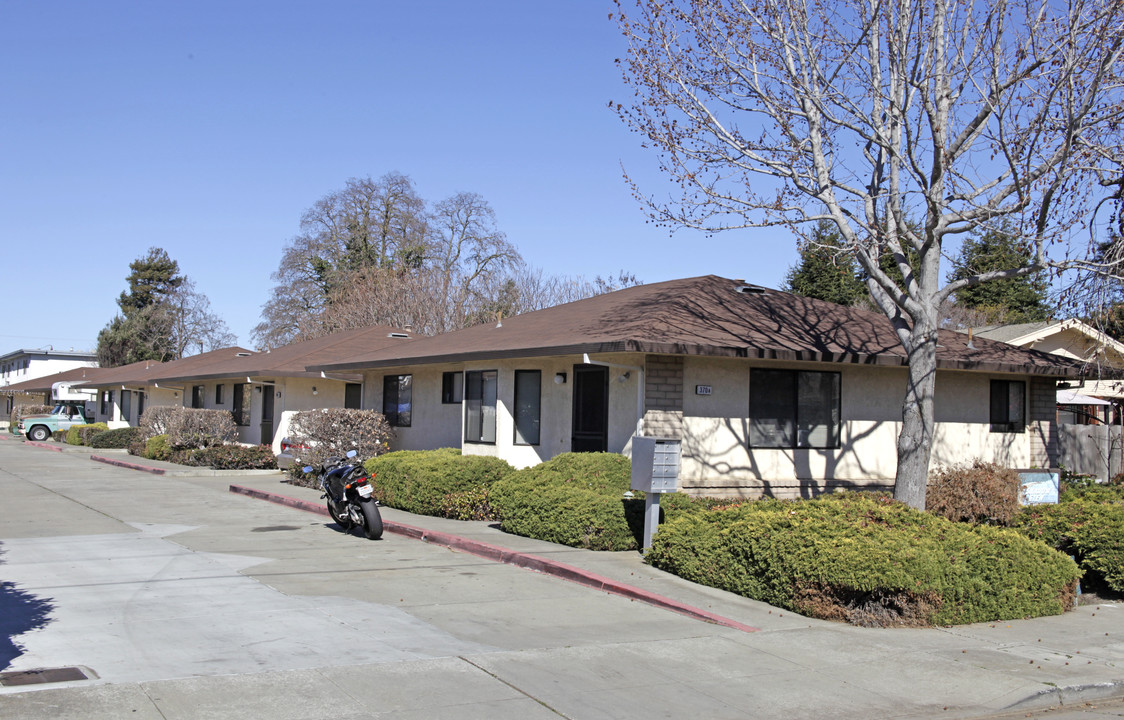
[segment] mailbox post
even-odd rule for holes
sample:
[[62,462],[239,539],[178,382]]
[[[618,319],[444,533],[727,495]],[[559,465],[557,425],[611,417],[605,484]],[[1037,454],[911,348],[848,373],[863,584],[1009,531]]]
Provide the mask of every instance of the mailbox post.
[[667,492],[676,492],[680,462],[680,442],[674,439],[633,436],[632,442],[631,489],[645,492],[645,503],[643,549],[647,550],[651,545],[651,541],[659,522],[659,503],[661,494]]

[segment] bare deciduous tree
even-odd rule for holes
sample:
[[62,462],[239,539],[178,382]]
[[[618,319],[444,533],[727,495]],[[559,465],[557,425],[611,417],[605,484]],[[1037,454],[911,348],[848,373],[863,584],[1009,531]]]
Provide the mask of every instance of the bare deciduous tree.
[[[800,227],[829,220],[864,269],[873,301],[890,318],[910,365],[897,451],[896,498],[923,507],[934,426],[933,399],[940,306],[957,290],[988,281],[1074,267],[1119,273],[1111,263],[1093,263],[1073,241],[1086,244],[1097,198],[1121,182],[1121,57],[1123,0],[705,0],[617,0],[630,6],[617,18],[630,46],[623,73],[636,92],[635,101],[613,105],[624,121],[658,152],[661,167],[683,191],[669,202],[647,200],[657,220],[707,230],[775,226]],[[976,230],[998,229],[1004,221],[1032,250],[1032,262],[942,283],[940,270],[945,244]],[[889,252],[899,272],[890,274],[878,260]]]

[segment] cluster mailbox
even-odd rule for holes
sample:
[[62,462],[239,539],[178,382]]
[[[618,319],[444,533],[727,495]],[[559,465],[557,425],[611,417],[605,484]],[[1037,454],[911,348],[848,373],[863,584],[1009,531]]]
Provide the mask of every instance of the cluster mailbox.
[[634,436],[632,440],[631,489],[645,492],[643,548],[649,548],[659,521],[659,498],[662,493],[672,493],[677,491],[680,462],[680,441],[672,439]]
[[678,480],[680,461],[680,441],[672,439],[634,436],[632,442],[631,489],[650,493],[672,493],[678,491]]

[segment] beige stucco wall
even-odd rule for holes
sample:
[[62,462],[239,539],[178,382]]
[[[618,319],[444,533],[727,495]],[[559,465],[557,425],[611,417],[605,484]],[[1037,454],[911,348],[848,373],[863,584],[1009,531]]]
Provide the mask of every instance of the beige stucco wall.
[[[749,364],[746,360],[687,357],[684,367],[682,486],[704,494],[748,496],[764,493],[785,497],[812,494],[830,487],[892,487],[896,466],[896,446],[906,379],[906,369],[844,365],[829,367],[811,363],[756,362],[751,366],[838,371],[841,375],[841,448],[808,450],[754,449],[748,448]],[[941,371],[937,379],[933,466],[971,461],[979,457],[1014,467],[1031,467],[1031,434],[990,433],[989,416],[990,381],[994,378],[1023,378],[1011,375]],[[696,395],[696,385],[711,385],[712,395]]]
[[461,404],[442,404],[442,372],[461,370],[461,365],[440,364],[397,368],[382,368],[364,373],[363,408],[381,412],[383,407],[383,377],[390,375],[412,375],[411,426],[393,428],[395,435],[390,442],[391,450],[419,450],[446,447],[460,447]]

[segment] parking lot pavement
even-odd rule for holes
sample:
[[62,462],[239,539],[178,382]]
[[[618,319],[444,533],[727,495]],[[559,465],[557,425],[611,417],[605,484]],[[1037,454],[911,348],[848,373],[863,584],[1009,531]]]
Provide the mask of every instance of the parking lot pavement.
[[[564,717],[973,717],[1095,699],[1124,692],[1121,608],[1091,605],[1055,618],[921,630],[863,629],[805,618],[725,593],[692,585],[643,565],[636,553],[593,553],[505,535],[486,523],[460,523],[385,510],[387,520],[461,535],[574,566],[736,619],[759,632],[724,627],[554,577],[390,533],[377,543],[338,532],[325,517],[229,492],[230,478],[162,477],[4,441],[0,444],[0,579],[0,622],[9,640],[0,654],[0,673],[77,667],[90,679],[0,688],[0,717]],[[308,498],[316,495],[259,474],[237,481]]]

